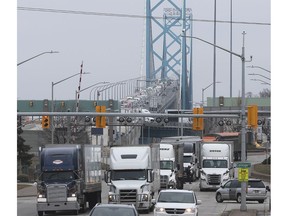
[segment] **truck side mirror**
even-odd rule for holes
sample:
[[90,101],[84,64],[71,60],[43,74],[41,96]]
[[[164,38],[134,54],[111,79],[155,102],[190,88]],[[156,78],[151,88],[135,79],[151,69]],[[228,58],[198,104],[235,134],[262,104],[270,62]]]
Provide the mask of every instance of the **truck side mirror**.
[[148,170],[147,175],[147,182],[151,183],[152,182],[154,181],[154,178],[152,170]]
[[104,174],[104,181],[107,183],[111,183],[111,171],[105,171]]

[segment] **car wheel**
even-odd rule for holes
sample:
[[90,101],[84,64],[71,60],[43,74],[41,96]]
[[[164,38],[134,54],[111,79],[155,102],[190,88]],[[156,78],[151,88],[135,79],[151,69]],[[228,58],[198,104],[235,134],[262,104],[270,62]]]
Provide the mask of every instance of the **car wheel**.
[[216,196],[216,200],[218,203],[222,203],[223,201],[222,195],[219,193],[217,193]]
[[264,200],[258,200],[259,203],[264,203]]
[[38,211],[38,216],[43,216],[44,212],[42,211]]
[[237,194],[237,201],[236,199],[237,203],[241,203],[241,194]]

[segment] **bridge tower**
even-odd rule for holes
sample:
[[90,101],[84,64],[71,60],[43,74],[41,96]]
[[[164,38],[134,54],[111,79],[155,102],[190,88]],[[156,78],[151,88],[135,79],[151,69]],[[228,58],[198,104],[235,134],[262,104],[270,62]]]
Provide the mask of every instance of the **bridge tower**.
[[[175,0],[152,0],[146,0],[146,75],[147,85],[149,85],[151,80],[157,79],[166,80],[170,79],[175,80],[179,80],[181,89],[181,109],[191,109],[193,105],[193,95],[192,64],[192,38],[187,38],[184,36],[192,36],[192,10],[187,8],[186,7],[186,0],[177,0],[179,3],[175,2]],[[163,17],[160,17],[161,9],[163,12]],[[180,5],[182,1],[182,8],[176,4]]]

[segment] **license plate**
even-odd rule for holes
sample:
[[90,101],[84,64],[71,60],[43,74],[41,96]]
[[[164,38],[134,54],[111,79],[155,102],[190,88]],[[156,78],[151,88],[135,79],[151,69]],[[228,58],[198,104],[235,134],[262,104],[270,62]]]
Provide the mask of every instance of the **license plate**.
[[259,193],[259,190],[254,190],[254,193]]

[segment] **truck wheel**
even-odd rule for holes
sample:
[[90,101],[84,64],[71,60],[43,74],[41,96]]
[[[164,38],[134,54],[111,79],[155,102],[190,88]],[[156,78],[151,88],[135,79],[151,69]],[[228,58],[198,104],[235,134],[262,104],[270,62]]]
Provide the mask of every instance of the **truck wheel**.
[[38,216],[43,216],[44,212],[42,211],[38,211]]
[[73,213],[74,215],[78,215],[79,214],[79,210],[75,210]]
[[222,195],[219,193],[217,193],[216,196],[216,200],[218,203],[222,203],[223,202]]
[[236,199],[237,203],[241,203],[241,194],[237,194],[237,201]]
[[258,200],[259,203],[264,203],[264,200]]

